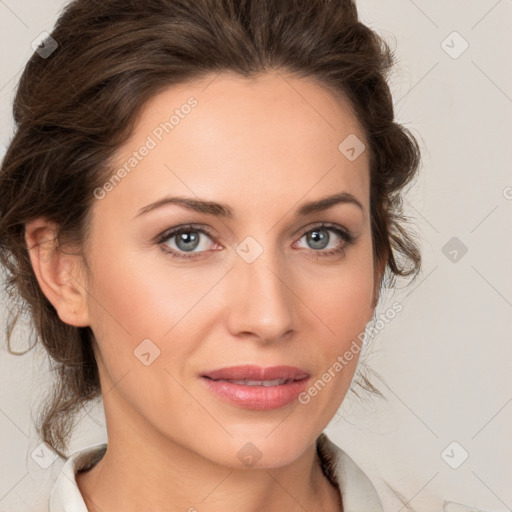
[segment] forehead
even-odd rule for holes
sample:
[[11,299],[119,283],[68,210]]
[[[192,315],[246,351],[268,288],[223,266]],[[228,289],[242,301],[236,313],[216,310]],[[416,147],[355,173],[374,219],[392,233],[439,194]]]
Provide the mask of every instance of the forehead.
[[[164,120],[169,119],[175,111],[172,130],[185,118],[190,119],[187,124],[193,124],[201,133],[207,133],[222,127],[230,134],[253,132],[259,127],[264,131],[278,130],[284,137],[286,128],[293,128],[290,133],[295,136],[300,134],[311,137],[322,132],[323,137],[330,130],[336,141],[341,135],[356,134],[362,141],[365,136],[348,98],[340,91],[335,93],[324,85],[309,78],[301,78],[278,70],[246,77],[230,72],[225,72],[214,75],[208,74],[201,78],[168,87],[149,100],[142,110],[134,136],[151,132]],[[192,97],[196,104],[191,112],[187,105]]]
[[368,179],[368,154],[364,152],[352,162],[340,151],[340,143],[353,136],[363,144],[365,137],[348,100],[341,94],[334,96],[329,90],[314,82],[281,73],[273,72],[249,78],[227,73],[206,76],[200,79],[169,87],[153,97],[143,108],[131,137],[119,150],[114,160],[114,169],[128,163],[138,149],[148,145],[152,146],[109,196],[112,200],[123,191],[133,195],[132,207],[141,206],[169,192],[217,200],[224,196],[224,202],[239,198],[240,191],[244,192],[244,205],[249,206],[257,198],[260,208],[265,202],[272,203],[285,192],[291,198],[298,200],[311,191],[311,198],[339,191],[347,191],[359,196],[361,202],[367,201]]

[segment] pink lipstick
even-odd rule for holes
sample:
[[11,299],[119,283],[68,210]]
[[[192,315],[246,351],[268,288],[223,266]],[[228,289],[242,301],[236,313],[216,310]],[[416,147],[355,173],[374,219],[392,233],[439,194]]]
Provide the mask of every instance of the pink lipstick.
[[310,374],[298,368],[289,366],[278,366],[264,368],[252,365],[243,365],[245,366],[230,367],[209,371],[201,375],[203,381],[209,390],[230,403],[246,409],[259,410],[270,410],[279,408],[292,403],[305,388]]

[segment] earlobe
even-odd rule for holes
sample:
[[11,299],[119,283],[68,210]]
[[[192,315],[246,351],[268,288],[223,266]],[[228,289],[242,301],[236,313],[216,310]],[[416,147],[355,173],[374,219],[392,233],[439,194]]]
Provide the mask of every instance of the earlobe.
[[25,229],[25,241],[36,278],[43,293],[52,304],[56,310],[60,319],[67,324],[79,327],[84,327],[89,325],[87,306],[87,292],[85,286],[81,256],[71,251],[64,250],[59,244],[57,235],[58,231],[55,223],[39,218],[26,224]]

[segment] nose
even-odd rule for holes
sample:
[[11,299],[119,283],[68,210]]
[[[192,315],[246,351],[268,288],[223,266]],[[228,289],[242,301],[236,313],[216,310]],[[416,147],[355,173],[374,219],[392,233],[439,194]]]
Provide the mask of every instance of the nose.
[[243,252],[235,258],[234,267],[229,274],[228,327],[230,331],[234,336],[254,339],[260,342],[270,343],[278,341],[290,333],[296,326],[296,309],[297,298],[293,291],[292,274],[285,267],[284,263],[273,249],[267,248],[253,261],[245,257]]

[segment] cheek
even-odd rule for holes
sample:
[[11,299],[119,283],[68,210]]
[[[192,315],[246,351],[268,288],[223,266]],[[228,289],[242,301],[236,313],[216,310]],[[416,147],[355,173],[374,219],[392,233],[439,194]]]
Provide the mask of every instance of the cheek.
[[373,275],[373,260],[371,248],[371,240],[362,240],[358,246],[348,250],[344,260],[336,267],[329,269],[313,287],[310,278],[307,284],[312,292],[308,298],[307,303],[311,305],[312,310],[324,324],[336,348],[340,349],[359,335],[365,328],[373,313],[372,304],[374,282]]
[[124,337],[128,337],[135,343],[137,339],[152,338],[161,338],[173,325],[182,309],[179,305],[183,303],[183,287],[179,280],[179,273],[171,280],[163,280],[164,275],[155,265],[154,259],[125,250],[111,250],[117,257],[107,256],[100,260],[100,256],[96,257],[91,271],[94,278],[91,294],[94,298],[90,302],[91,316],[98,329],[108,328],[114,332],[122,332]]
[[363,331],[372,314],[371,303],[373,288],[373,281],[365,276],[361,279],[357,279],[354,275],[341,279],[333,279],[329,287],[329,298],[324,298],[323,303],[318,300],[317,304],[321,304],[320,310],[325,312],[322,317],[327,325],[331,330],[338,343],[343,344],[357,337]]
[[164,256],[153,252],[145,257],[134,253],[118,251],[119,258],[96,259],[96,264],[91,269],[94,279],[90,295],[91,327],[97,339],[103,361],[113,380],[120,378],[130,369],[134,373],[141,372],[143,366],[138,356],[149,351],[151,359],[157,355],[150,367],[171,367],[170,361],[178,361],[180,366],[197,349],[201,336],[194,336],[194,332],[201,327],[200,314],[205,303],[201,301],[221,275],[216,275],[211,271],[202,275],[175,268],[171,270]]
[[[107,390],[114,386],[120,395],[144,416],[158,423],[158,411],[180,406],[183,399],[182,389],[173,377],[176,372],[170,361],[177,361],[177,368],[181,369],[195,348],[192,339],[183,339],[183,330],[187,323],[187,304],[192,303],[181,293],[175,293],[176,279],[167,283],[155,269],[149,272],[141,271],[146,267],[143,261],[128,258],[118,259],[113,263],[97,265],[94,271],[95,280],[91,293],[92,329],[98,342],[100,363]],[[172,342],[172,340],[188,341],[186,343]],[[182,380],[180,375],[176,374],[178,381]]]
[[358,364],[364,331],[373,313],[371,305],[373,294],[373,261],[370,243],[360,245],[357,251],[352,251],[344,263],[340,263],[336,272],[331,271],[327,279],[320,281],[324,285],[314,287],[315,292],[309,296],[307,303],[312,305],[313,315],[310,317],[315,324],[316,337],[319,341],[316,352],[312,355],[318,364],[319,374],[306,393],[305,402],[320,412],[327,423],[339,408],[350,386]]

